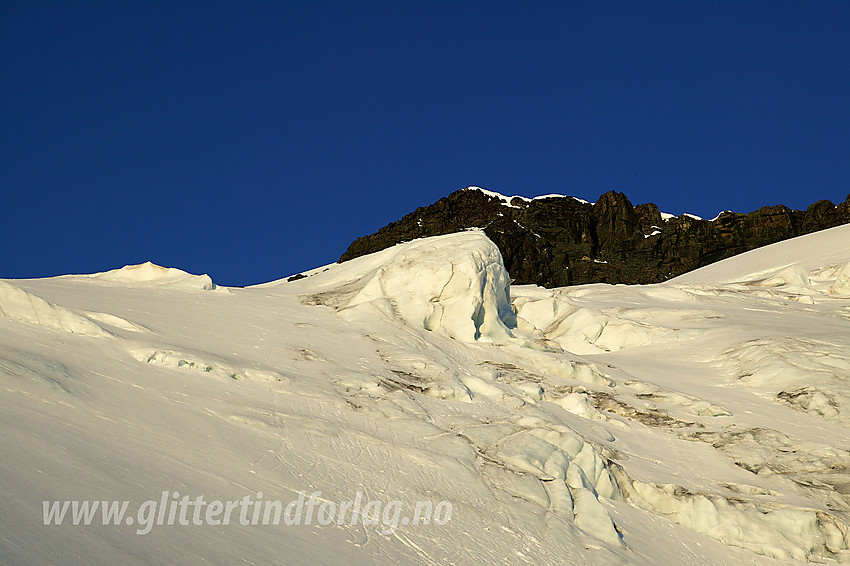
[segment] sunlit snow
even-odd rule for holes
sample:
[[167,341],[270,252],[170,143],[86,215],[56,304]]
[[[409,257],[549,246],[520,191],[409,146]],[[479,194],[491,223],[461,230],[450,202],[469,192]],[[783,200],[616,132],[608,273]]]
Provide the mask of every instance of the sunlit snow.
[[[0,479],[4,496],[0,525],[0,563],[257,564],[765,564],[850,562],[850,226],[841,226],[749,252],[658,285],[632,286],[598,284],[556,289],[512,285],[496,246],[479,230],[417,240],[310,273],[298,281],[216,290],[210,278],[147,263],[98,274],[0,282]],[[150,500],[165,492],[234,501],[248,496],[291,501],[300,492],[322,491],[322,501],[340,501],[360,492],[377,501],[450,501],[454,509],[449,523],[383,528],[379,525],[160,525],[141,536],[134,525],[42,525],[43,500]]]

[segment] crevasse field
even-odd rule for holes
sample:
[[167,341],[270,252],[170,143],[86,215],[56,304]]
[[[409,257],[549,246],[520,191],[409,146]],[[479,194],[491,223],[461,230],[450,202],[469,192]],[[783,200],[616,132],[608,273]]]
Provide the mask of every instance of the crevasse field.
[[[511,284],[497,248],[480,230],[414,241],[351,261],[314,270],[305,279],[240,288],[219,288],[209,278],[145,263],[99,274],[0,282],[0,564],[551,564],[724,565],[850,562],[850,224],[755,250],[662,284],[643,286],[590,285],[550,290]],[[304,491],[319,503],[351,500],[398,501],[408,516],[417,501],[450,502],[451,519],[423,524],[313,520],[308,524],[241,524],[236,510],[230,524],[147,524],[137,511],[144,501],[157,500],[166,499],[293,501]],[[92,525],[72,524],[70,509],[61,525],[45,524],[46,502],[129,501],[126,520],[104,526],[98,509]]]

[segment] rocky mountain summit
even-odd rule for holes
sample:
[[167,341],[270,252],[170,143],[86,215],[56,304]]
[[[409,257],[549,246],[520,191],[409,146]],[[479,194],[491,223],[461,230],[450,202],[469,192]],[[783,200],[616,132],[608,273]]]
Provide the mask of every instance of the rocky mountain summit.
[[767,206],[746,214],[725,211],[713,220],[704,220],[692,215],[663,215],[654,203],[633,205],[623,193],[608,191],[593,204],[573,197],[556,195],[534,198],[508,197],[473,187],[456,191],[431,205],[419,208],[375,233],[356,239],[340,258],[342,262],[413,239],[452,233],[475,227],[481,228],[500,250],[507,269],[516,284],[534,284],[550,287],[602,282],[611,283],[639,284],[660,282],[692,270],[755,248],[850,222],[850,195],[838,206],[827,200],[817,201],[805,210],[793,210],[783,205]]

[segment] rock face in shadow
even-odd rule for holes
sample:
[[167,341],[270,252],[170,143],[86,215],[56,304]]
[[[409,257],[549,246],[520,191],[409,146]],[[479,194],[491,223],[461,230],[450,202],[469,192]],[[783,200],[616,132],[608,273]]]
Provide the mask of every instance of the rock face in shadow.
[[404,241],[456,232],[475,227],[482,228],[501,251],[505,265],[515,284],[534,284],[551,287],[601,282],[635,284],[660,282],[692,270],[746,251],[786,239],[850,222],[850,196],[838,206],[826,200],[816,202],[803,211],[781,206],[767,206],[747,214],[725,212],[712,222],[687,215],[664,219],[656,205],[651,203],[634,206],[624,194],[613,191],[604,193],[594,205],[571,197],[551,197],[529,200],[516,197],[509,201],[487,192],[471,188],[457,191],[429,206],[420,208],[374,233],[355,240],[341,257],[340,262],[378,251]]

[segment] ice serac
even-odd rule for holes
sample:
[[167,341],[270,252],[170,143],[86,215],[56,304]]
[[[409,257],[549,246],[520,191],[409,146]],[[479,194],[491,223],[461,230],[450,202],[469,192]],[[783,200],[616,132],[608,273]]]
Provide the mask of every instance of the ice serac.
[[482,231],[473,230],[455,234],[423,239],[400,245],[386,263],[369,276],[365,285],[351,300],[348,306],[352,307],[366,303],[387,303],[397,315],[409,324],[439,333],[460,341],[473,341],[481,339],[509,339],[516,320],[510,306],[510,280],[498,248]]

